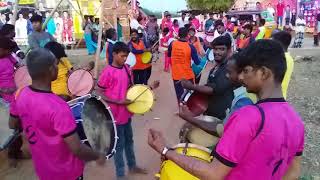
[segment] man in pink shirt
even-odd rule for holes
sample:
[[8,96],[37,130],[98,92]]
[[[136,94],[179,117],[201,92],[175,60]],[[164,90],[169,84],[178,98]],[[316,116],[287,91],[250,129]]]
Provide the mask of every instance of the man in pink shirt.
[[170,32],[173,32],[173,23],[171,19],[171,14],[166,14],[165,17],[162,22],[161,26],[162,30],[165,28],[169,28]]
[[32,85],[19,90],[16,94],[15,99],[10,106],[10,117],[9,124],[10,128],[18,130],[23,130],[25,136],[29,144],[35,170],[40,180],[79,180],[83,178],[82,176],[84,168],[84,161],[97,160],[98,164],[103,165],[105,161],[105,155],[95,152],[86,145],[80,143],[80,140],[76,131],[76,123],[69,106],[59,97],[51,92],[51,82],[57,78],[57,61],[54,55],[47,50],[43,49],[37,49],[30,52],[27,57],[27,65],[29,73],[32,79]]
[[279,0],[279,1],[276,7],[277,18],[277,22],[279,27],[282,27],[283,18],[285,5],[284,4],[282,1],[283,0]]
[[193,15],[191,16],[192,20],[191,22],[193,26],[194,26],[196,30],[199,30],[200,26],[201,26],[200,21]]
[[300,117],[291,105],[284,100],[281,89],[281,82],[284,77],[286,68],[284,50],[280,44],[272,40],[259,40],[251,45],[240,53],[236,60],[237,67],[241,69],[238,79],[239,78],[249,92],[257,94],[259,100],[256,105],[245,106],[234,112],[229,119],[224,128],[224,133],[212,153],[214,159],[210,164],[197,159],[179,154],[167,148],[163,137],[161,133],[155,130],[151,129],[148,136],[148,142],[151,147],[168,159],[174,162],[188,172],[201,179],[212,180],[220,179],[235,180],[244,179],[248,180],[283,179],[298,179],[300,175],[300,169],[301,157],[304,147],[304,126]]
[[[116,42],[113,47],[113,60],[112,64],[107,66],[102,72],[99,78],[98,85],[97,83],[98,88],[97,92],[105,101],[109,103],[113,116],[116,120],[118,140],[116,148],[116,153],[114,156],[114,163],[115,163],[117,179],[125,179],[125,166],[123,156],[124,150],[126,157],[130,173],[147,174],[146,170],[141,168],[136,165],[136,160],[134,150],[133,132],[131,122],[131,118],[133,114],[128,111],[126,105],[132,103],[131,101],[126,99],[127,90],[133,85],[133,75],[128,65],[125,65],[125,62],[129,53],[129,47],[122,42]],[[151,88],[156,88],[159,84],[155,83]]]

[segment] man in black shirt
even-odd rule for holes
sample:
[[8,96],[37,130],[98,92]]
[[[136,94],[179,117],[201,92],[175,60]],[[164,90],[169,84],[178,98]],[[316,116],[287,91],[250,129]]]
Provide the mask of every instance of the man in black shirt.
[[[234,97],[233,88],[233,84],[226,75],[228,70],[226,69],[227,63],[227,57],[231,49],[231,42],[230,37],[226,36],[220,36],[215,39],[212,43],[216,65],[210,72],[206,85],[193,85],[190,81],[182,80],[182,86],[186,89],[192,90],[209,96],[209,101],[208,108],[203,115],[215,117],[222,120],[226,117],[226,111],[230,108],[232,101]],[[205,131],[213,135],[217,135],[216,131],[218,123],[209,123],[202,121],[200,121],[193,117],[180,111],[180,116],[187,121]]]

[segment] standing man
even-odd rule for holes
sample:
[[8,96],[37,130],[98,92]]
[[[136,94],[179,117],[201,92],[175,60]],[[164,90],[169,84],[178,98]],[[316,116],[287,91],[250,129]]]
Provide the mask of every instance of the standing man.
[[299,14],[298,19],[296,21],[296,34],[293,46],[293,48],[301,48],[303,43],[304,38],[304,34],[305,30],[306,22],[303,16],[303,14]]
[[148,44],[151,46],[153,46],[159,39],[159,27],[157,23],[157,18],[153,15],[152,15],[148,18],[150,19],[148,23],[146,24],[146,28],[145,28],[147,35]]
[[283,23],[282,25],[283,21],[283,18],[285,6],[282,0],[279,0],[279,1],[276,7],[277,11],[277,21],[278,27],[282,27]]
[[167,148],[165,140],[160,132],[152,129],[149,131],[148,140],[149,145],[166,159],[171,160],[186,171],[200,179],[211,180],[217,180],[224,179],[228,180],[249,179],[261,180],[270,179],[298,179],[301,171],[301,161],[304,148],[304,126],[301,118],[291,105],[283,99],[281,88],[281,82],[284,76],[286,67],[284,52],[280,44],[271,40],[260,40],[249,46],[249,48],[240,53],[240,58],[237,59],[237,66],[241,69],[239,77],[249,92],[258,94],[259,102],[254,106],[247,106],[240,109],[231,115],[224,129],[224,133],[212,153],[214,158],[210,163],[191,157],[179,154],[173,150]]
[[235,41],[232,34],[228,31],[227,31],[225,26],[223,22],[221,21],[223,20],[217,20],[215,23],[215,28],[220,35],[223,36],[228,36],[230,38],[231,42],[231,51],[232,49],[231,53],[237,50],[236,49]]
[[227,73],[227,57],[231,50],[231,39],[227,36],[218,36],[211,44],[213,49],[216,65],[210,72],[208,77],[207,84],[203,85],[195,85],[190,82],[186,80],[182,80],[181,83],[183,88],[204,94],[209,95],[208,102],[209,100],[208,108],[204,114],[204,115],[209,116],[215,117],[222,120],[226,117],[226,110],[231,107],[231,103],[234,97],[233,86],[231,82],[226,75]]
[[267,6],[267,10],[273,17],[275,14],[275,9],[273,8],[271,3],[270,2]]
[[188,25],[188,21],[186,17],[186,13],[183,12],[182,15],[181,20],[179,22],[179,27],[181,28],[185,26],[187,23]]
[[291,20],[292,16],[291,12],[290,5],[287,5],[284,12],[285,24],[286,25],[290,25]]
[[213,28],[214,26],[214,20],[213,15],[214,17],[214,13],[210,13],[209,15],[209,19],[206,20],[205,25],[205,31],[206,33],[210,31],[212,26]]
[[34,15],[30,20],[31,21],[33,26],[34,32],[31,33],[28,38],[28,42],[31,49],[41,48],[45,48],[44,47],[48,42],[55,41],[55,40],[51,34],[42,30],[42,20],[43,20],[42,16],[38,15]]
[[188,81],[192,84],[195,80],[195,76],[192,70],[191,65],[191,58],[197,66],[200,62],[197,52],[196,48],[188,42],[187,38],[188,34],[188,29],[186,28],[180,28],[179,31],[179,40],[175,41],[174,41],[169,45],[168,50],[168,57],[171,57],[172,73],[172,77],[177,98],[177,99],[179,103],[181,97],[184,92],[181,82],[184,79]]
[[173,30],[173,23],[171,19],[171,14],[166,14],[165,18],[162,22],[162,23],[161,27],[163,31],[164,28],[169,28],[170,32],[174,31]]

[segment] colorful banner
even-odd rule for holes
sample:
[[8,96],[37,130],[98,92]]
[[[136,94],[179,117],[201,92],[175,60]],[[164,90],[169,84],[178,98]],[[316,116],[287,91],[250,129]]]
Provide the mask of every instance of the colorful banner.
[[35,2],[35,0],[19,0],[19,5],[28,5],[36,3]]

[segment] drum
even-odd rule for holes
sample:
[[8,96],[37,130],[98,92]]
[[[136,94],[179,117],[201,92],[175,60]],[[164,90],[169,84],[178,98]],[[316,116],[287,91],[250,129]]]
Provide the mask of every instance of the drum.
[[202,114],[207,110],[208,106],[208,96],[191,90],[185,90],[184,94],[181,97],[180,102],[186,105],[189,109],[194,115],[194,117],[198,116]]
[[[216,145],[219,139],[219,137],[214,136],[188,123],[187,123],[183,125],[179,133],[179,138],[181,143],[191,143],[203,146],[204,147],[212,147]],[[223,126],[224,125],[220,124],[216,127],[216,132],[217,130],[218,134],[222,134],[223,130]],[[219,119],[212,117],[210,118],[213,118],[211,122],[216,121],[220,121]],[[199,121],[201,121],[200,118]]]
[[110,159],[114,155],[118,137],[117,136],[117,132],[115,122],[112,114],[107,103],[103,101],[100,97],[96,97],[91,95],[86,95],[70,101],[68,103],[75,117],[77,125],[77,131],[82,143],[89,145],[93,149],[98,152],[106,154],[106,159]]
[[133,67],[136,63],[136,58],[134,54],[130,52],[125,63],[131,67]]
[[[159,180],[200,180],[184,170],[176,164],[170,160],[167,160],[162,163],[161,167],[160,174],[156,175],[161,179]],[[178,153],[187,156],[210,163],[212,161],[212,157],[210,155],[210,150],[204,147],[199,146],[194,144],[182,143],[173,147],[174,150]]]
[[150,52],[144,52],[142,55],[142,63],[147,64],[151,62],[152,58],[152,53]]
[[77,70],[76,70],[69,75],[67,82],[68,89],[71,94],[78,97],[83,96],[87,94],[91,93],[94,87],[94,79],[92,75],[89,71],[83,69],[79,69]]
[[151,110],[154,104],[154,94],[150,87],[145,85],[135,85],[128,89],[126,98],[129,100],[133,101],[133,103],[127,106],[128,111],[135,114],[140,114],[142,115]]
[[201,74],[202,72],[205,68],[208,62],[207,58],[206,57],[205,55],[200,61],[200,64],[198,65],[197,66],[194,62],[192,65],[192,69],[194,73],[196,78],[198,78]]
[[19,89],[23,88],[27,86],[31,85],[32,81],[32,80],[28,72],[27,66],[22,66],[18,68],[15,71],[14,76],[14,80],[17,87]]

